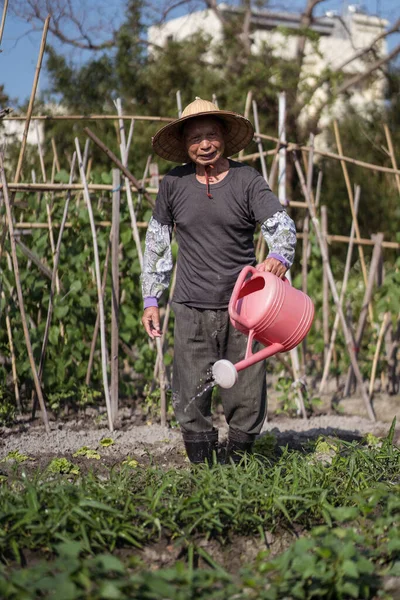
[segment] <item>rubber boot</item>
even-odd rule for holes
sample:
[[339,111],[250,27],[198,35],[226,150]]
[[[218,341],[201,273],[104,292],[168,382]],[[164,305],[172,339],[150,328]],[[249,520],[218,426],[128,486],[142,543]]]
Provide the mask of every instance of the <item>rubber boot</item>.
[[226,463],[232,462],[239,463],[245,454],[251,454],[254,442],[254,436],[249,436],[245,434],[239,434],[235,432],[230,431],[229,433],[227,445],[226,450]]
[[217,456],[218,444],[218,430],[215,429],[209,432],[191,433],[184,432],[182,435],[187,455],[191,463],[196,464],[207,463],[211,466],[213,464],[213,460],[214,455]]

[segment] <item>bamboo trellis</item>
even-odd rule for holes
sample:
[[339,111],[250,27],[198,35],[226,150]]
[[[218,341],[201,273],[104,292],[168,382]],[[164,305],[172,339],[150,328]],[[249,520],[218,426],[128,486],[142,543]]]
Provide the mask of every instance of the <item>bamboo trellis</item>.
[[[133,195],[141,195],[151,208],[159,188],[145,185],[149,163],[148,159],[144,176],[138,181],[129,168],[128,153],[135,121],[170,122],[172,118],[160,116],[123,115],[120,101],[116,103],[117,115],[32,115],[37,82],[45,43],[46,30],[45,26],[28,114],[24,116],[11,116],[5,120],[25,120],[23,139],[14,180],[8,182],[3,175],[0,185],[0,200],[11,193],[11,199],[3,227],[3,237],[0,250],[0,259],[3,251],[5,235],[8,233],[43,273],[51,279],[51,293],[39,370],[32,363],[32,371],[43,416],[47,431],[49,427],[40,381],[43,370],[47,338],[52,316],[51,303],[58,278],[59,257],[63,230],[74,227],[73,222],[67,221],[68,203],[83,193],[90,214],[90,194],[104,193],[115,196],[117,184],[95,184],[88,181],[88,174],[83,167],[88,161],[88,143],[82,159],[78,139],[75,143],[79,159],[81,183],[72,181],[74,168],[72,165],[69,183],[56,183],[47,180],[42,150],[38,144],[38,150],[43,182],[20,181],[30,122],[57,120],[80,121],[112,121],[119,125],[121,160],[87,127],[83,131],[108,157],[110,164],[123,175],[117,194],[125,192],[129,205],[133,238],[139,258],[142,265],[140,230],[146,230],[147,222],[137,221],[133,206]],[[350,250],[355,244],[359,249],[370,246],[376,247],[376,240],[361,237],[356,216],[356,197],[351,186],[345,165],[350,164],[394,177],[400,195],[400,171],[397,166],[390,130],[384,126],[392,167],[368,163],[344,155],[340,140],[339,127],[335,125],[339,153],[320,151],[312,138],[308,145],[296,144],[259,132],[257,106],[253,100],[253,111],[257,124],[256,140],[259,152],[252,154],[240,153],[238,159],[244,162],[262,161],[264,177],[268,177],[265,158],[271,157],[270,184],[274,188],[279,153],[283,146],[287,152],[301,152],[305,163],[305,177],[295,154],[294,163],[301,183],[305,201],[291,201],[288,208],[305,209],[304,230],[298,232],[298,239],[303,241],[303,288],[307,284],[307,248],[310,243],[310,229],[314,227],[323,256],[324,270],[336,305],[337,315],[332,332],[328,331],[328,320],[325,321],[325,335],[330,338],[324,363],[325,367],[321,387],[322,391],[327,378],[339,322],[344,332],[350,360],[369,418],[376,418],[371,403],[380,348],[390,328],[391,316],[386,313],[379,327],[378,344],[374,357],[368,391],[360,373],[351,333],[342,309],[345,291],[344,282],[339,299],[326,248],[328,244],[347,244]],[[118,396],[117,347],[128,348],[118,338],[118,329],[117,240],[111,236],[113,251],[112,267],[113,275],[113,337],[111,359],[111,398],[107,374],[110,367],[108,359],[103,305],[108,265],[106,261],[101,282],[99,258],[95,259],[99,309],[86,381],[90,381],[91,366],[95,358],[95,344],[99,328],[101,335],[103,382],[107,408],[109,429],[113,430],[118,414]],[[317,189],[313,191],[313,173],[318,156],[337,161],[342,165],[348,192],[353,225],[350,235],[328,233],[329,225],[321,232],[318,217],[323,175],[319,171]],[[20,204],[14,197],[17,192],[51,193],[53,204],[68,198],[61,223],[52,220],[50,211],[46,222],[16,221],[12,213]],[[57,246],[54,241],[54,261],[51,269],[21,243],[20,236],[38,229],[48,229],[52,236],[58,231]],[[167,321],[163,328],[163,339],[157,345],[157,361],[154,375],[159,377],[160,389],[163,406],[162,423],[166,424],[166,375],[163,359]],[[96,245],[95,231],[104,228],[114,231],[114,236],[118,236],[117,216],[114,209],[112,221],[97,221],[91,216],[94,249]],[[374,275],[371,269],[368,277],[366,262],[362,259],[364,278],[367,284],[369,312],[372,320],[373,286]],[[20,402],[12,336],[7,319],[7,329],[11,355],[16,402]],[[399,242],[379,238],[380,249],[400,250]],[[281,356],[281,360],[292,373],[302,369],[304,376],[306,347],[304,347],[300,365],[296,366],[296,371]],[[55,141],[52,137],[53,169],[60,170],[61,165]],[[365,319],[365,312],[356,337],[360,343]],[[124,124],[129,120],[131,124],[127,140],[125,136]],[[275,144],[271,150],[263,148],[261,140]],[[261,243],[257,253],[262,257],[266,250]],[[248,93],[246,107],[249,112],[252,98]],[[397,349],[398,343],[395,336],[392,347]],[[10,300],[7,293],[2,289],[2,295]],[[27,338],[28,355],[32,357]],[[22,297],[19,304],[23,316]],[[345,276],[348,278],[349,262]],[[392,361],[393,349],[389,352]]]

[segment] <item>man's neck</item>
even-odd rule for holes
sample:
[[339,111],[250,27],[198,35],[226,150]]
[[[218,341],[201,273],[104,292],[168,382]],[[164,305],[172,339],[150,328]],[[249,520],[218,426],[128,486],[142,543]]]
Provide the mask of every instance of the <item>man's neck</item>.
[[196,164],[196,175],[201,178],[205,177],[206,173],[206,169],[207,169],[209,177],[216,178],[220,175],[226,173],[229,169],[229,162],[226,158],[222,158],[217,161],[214,165],[209,165],[203,166],[205,165]]

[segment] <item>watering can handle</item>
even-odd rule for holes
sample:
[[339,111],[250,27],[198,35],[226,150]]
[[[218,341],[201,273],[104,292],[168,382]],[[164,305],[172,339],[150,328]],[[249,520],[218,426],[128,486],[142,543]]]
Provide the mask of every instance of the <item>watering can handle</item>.
[[[231,298],[229,304],[229,313],[232,318],[237,322],[245,326],[249,325],[242,321],[239,313],[237,312],[236,307],[240,292],[244,282],[246,278],[249,273],[256,274],[261,273],[254,267],[250,265],[244,267],[239,275],[232,293]],[[289,281],[285,276],[282,280],[286,283],[290,285]]]
[[250,272],[253,274],[258,273],[257,269],[250,265],[244,267],[239,275],[232,293],[231,298],[229,304],[229,313],[232,318],[239,323],[242,324],[241,319],[239,314],[236,310],[236,306],[241,289],[245,280],[247,276]]

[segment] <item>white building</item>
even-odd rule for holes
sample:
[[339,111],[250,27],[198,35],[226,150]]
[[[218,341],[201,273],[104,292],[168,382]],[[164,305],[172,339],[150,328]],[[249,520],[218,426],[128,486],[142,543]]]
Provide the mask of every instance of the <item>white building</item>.
[[[319,35],[317,46],[307,39],[305,47],[305,55],[303,63],[302,80],[303,84],[315,82],[315,77],[328,67],[334,71],[340,69],[350,78],[365,70],[365,62],[360,58],[350,61],[355,54],[371,45],[378,36],[384,32],[389,22],[385,20],[358,12],[354,6],[349,6],[343,16],[331,12],[315,19],[309,28]],[[274,53],[289,60],[295,57],[297,42],[296,32],[300,27],[300,14],[295,14],[253,10],[251,39],[253,52],[259,52],[266,43]],[[160,26],[149,27],[148,34],[149,42],[159,46],[165,46],[169,40],[181,41],[201,31],[211,37],[210,59],[213,45],[222,41],[222,24],[213,10],[202,10],[173,19]],[[384,93],[384,76],[376,76],[373,86],[367,78],[351,88],[352,103],[359,111],[371,103],[382,102]],[[322,85],[315,93],[312,104],[305,109],[302,116],[306,116],[305,111],[310,115],[326,98],[327,90]],[[337,102],[334,108],[325,109],[320,122],[322,126],[334,115],[339,118],[344,106],[341,102]],[[382,38],[374,47],[381,58],[387,54],[386,40]],[[237,14],[237,9],[221,3],[218,7],[225,17]],[[283,30],[291,32],[295,35],[285,35]]]

